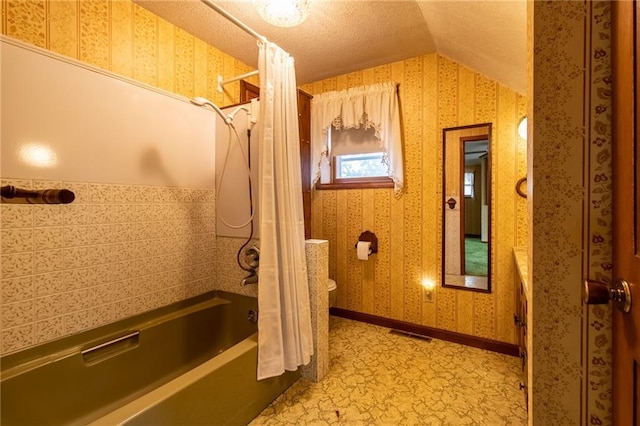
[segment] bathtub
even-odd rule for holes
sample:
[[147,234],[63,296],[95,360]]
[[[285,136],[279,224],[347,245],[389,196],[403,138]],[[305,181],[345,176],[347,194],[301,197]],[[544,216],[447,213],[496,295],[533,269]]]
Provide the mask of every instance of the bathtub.
[[0,390],[1,400],[0,421],[1,425],[70,425],[83,424],[106,425],[198,425],[245,425],[299,377],[299,372],[288,372],[278,378],[256,381],[257,345],[257,325],[248,319],[257,309],[257,299],[216,291],[98,328],[1,358]]

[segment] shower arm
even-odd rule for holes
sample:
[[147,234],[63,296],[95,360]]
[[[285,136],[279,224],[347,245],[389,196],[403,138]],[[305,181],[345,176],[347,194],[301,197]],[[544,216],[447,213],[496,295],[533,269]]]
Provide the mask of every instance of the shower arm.
[[234,119],[236,114],[240,111],[244,111],[247,115],[248,116],[251,123],[253,124],[251,110],[248,108],[244,106],[239,106],[229,114],[228,113],[227,119],[231,120],[232,122]]
[[252,115],[250,109],[244,106],[240,106],[227,115],[217,106],[214,103],[207,99],[202,97],[196,97],[190,100],[190,102],[198,106],[203,106],[207,105],[214,109],[214,110],[223,120],[228,125],[232,124],[236,114],[240,111],[245,111],[248,117],[251,124],[252,125],[256,123],[256,121]]

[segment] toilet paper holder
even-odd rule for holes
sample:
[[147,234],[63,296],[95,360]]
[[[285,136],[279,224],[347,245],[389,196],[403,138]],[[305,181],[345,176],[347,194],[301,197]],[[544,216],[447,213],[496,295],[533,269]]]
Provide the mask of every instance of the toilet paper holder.
[[[371,243],[370,248],[370,254],[377,253],[378,249],[378,240],[377,236],[373,233],[369,231],[365,231],[360,234],[358,241],[366,241]],[[357,248],[357,242],[354,247]]]

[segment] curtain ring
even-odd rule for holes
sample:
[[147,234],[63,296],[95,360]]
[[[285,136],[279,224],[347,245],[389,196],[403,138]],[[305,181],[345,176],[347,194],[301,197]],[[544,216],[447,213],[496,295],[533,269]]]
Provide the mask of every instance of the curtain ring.
[[527,181],[527,177],[524,177],[520,179],[516,182],[515,188],[518,195],[524,198],[527,198],[527,193],[522,190],[521,188],[522,184],[526,182]]

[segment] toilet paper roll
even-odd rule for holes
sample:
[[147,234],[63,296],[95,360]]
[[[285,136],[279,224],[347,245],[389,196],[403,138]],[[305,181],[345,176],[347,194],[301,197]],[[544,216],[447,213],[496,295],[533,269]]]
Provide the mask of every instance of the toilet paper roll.
[[361,260],[368,260],[370,251],[370,248],[371,242],[367,241],[358,241],[357,246],[357,258]]

